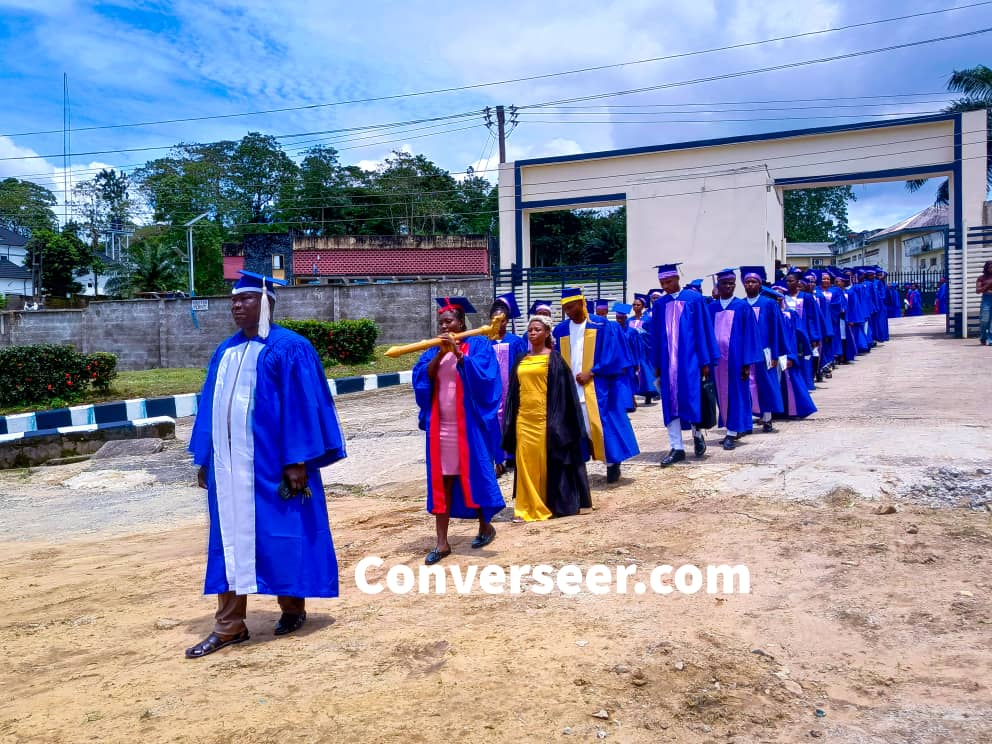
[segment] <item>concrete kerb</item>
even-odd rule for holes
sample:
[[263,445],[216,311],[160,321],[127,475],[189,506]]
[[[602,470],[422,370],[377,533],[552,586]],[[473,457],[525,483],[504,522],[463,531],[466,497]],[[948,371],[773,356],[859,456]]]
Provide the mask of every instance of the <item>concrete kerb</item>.
[[[0,416],[0,443],[14,439],[31,432],[57,432],[67,428],[95,427],[160,417],[175,419],[193,416],[197,413],[199,397],[198,392],[150,399],[139,399],[75,406],[66,408]],[[357,392],[370,391],[401,384],[409,384],[412,380],[412,371],[330,379],[326,380],[332,396]]]

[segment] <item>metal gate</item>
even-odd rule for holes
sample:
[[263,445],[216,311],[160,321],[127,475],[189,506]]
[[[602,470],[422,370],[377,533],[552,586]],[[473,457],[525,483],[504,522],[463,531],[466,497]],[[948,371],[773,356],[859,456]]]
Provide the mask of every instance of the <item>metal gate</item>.
[[949,242],[947,251],[948,299],[947,332],[958,338],[978,336],[981,296],[975,293],[976,283],[986,261],[992,260],[992,225],[969,227],[965,239]]
[[522,312],[526,315],[531,304],[537,300],[548,301],[552,306],[553,317],[561,319],[560,300],[562,288],[579,285],[587,299],[603,298],[613,301],[625,301],[627,293],[626,264],[596,264],[585,265],[501,269],[493,272],[494,296],[512,292]]

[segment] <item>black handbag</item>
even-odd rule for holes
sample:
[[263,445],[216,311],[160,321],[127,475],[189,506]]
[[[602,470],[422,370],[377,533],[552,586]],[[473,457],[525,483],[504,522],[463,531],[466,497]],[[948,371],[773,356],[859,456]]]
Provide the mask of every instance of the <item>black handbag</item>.
[[700,388],[700,404],[701,416],[700,421],[694,423],[698,429],[708,429],[716,427],[718,422],[717,409],[717,395],[715,385],[711,377],[701,379]]

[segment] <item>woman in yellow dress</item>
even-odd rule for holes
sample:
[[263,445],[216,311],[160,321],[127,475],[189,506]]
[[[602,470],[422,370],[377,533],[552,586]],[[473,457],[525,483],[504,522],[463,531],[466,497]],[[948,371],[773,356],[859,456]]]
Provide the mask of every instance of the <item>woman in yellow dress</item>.
[[515,522],[536,521],[577,514],[580,508],[591,508],[591,500],[582,446],[585,431],[575,387],[568,367],[558,352],[551,348],[551,320],[541,315],[535,315],[528,322],[527,335],[530,351],[517,362],[511,373],[504,412],[503,449],[515,455],[516,467],[514,480]]

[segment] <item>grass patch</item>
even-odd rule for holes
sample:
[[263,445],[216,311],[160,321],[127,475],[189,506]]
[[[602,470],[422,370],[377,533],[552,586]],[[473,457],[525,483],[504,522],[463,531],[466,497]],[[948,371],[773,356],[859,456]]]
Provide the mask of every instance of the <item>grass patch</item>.
[[[73,401],[71,405],[78,405],[141,398],[152,398],[199,392],[205,379],[205,368],[165,368],[135,371],[120,371],[108,392],[100,393],[90,390],[77,401]],[[411,369],[418,356],[413,354],[395,359],[383,356],[388,345],[376,346],[374,361],[365,364],[325,366],[326,377],[336,378],[397,372]],[[64,401],[56,405],[33,404],[28,406],[0,408],[0,415],[42,410],[64,407]]]

